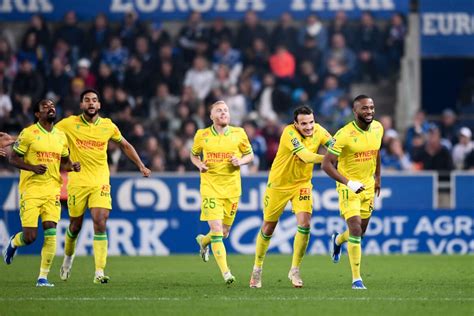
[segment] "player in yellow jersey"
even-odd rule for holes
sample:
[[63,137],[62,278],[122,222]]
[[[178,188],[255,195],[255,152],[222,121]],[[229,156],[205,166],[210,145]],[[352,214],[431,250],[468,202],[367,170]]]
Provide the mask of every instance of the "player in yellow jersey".
[[34,113],[37,119],[36,123],[22,130],[13,147],[13,152],[10,157],[10,163],[20,169],[19,194],[20,198],[19,202],[22,231],[12,236],[9,243],[4,252],[4,260],[6,264],[11,264],[17,248],[30,244],[35,241],[37,235],[38,217],[41,217],[44,234],[44,241],[41,253],[41,263],[40,272],[36,286],[52,287],[47,278],[56,250],[56,227],[60,217],[61,208],[59,199],[62,180],[59,169],[70,171],[80,171],[80,162],[72,163],[69,158],[68,143],[65,134],[54,126],[56,115],[55,104],[50,100],[42,100],[35,105]]
[[226,251],[222,238],[227,238],[237,212],[239,199],[241,195],[241,187],[240,166],[251,162],[253,158],[253,152],[245,131],[239,127],[229,126],[230,116],[228,107],[224,101],[218,101],[211,106],[210,117],[213,123],[210,127],[198,130],[195,136],[190,158],[193,164],[199,169],[201,177],[200,188],[202,199],[200,220],[209,222],[210,232],[206,235],[199,235],[195,238],[199,245],[202,259],[207,263],[209,254],[209,243],[226,284],[232,284],[235,280],[227,264]]
[[343,127],[335,134],[335,141],[325,156],[322,165],[323,170],[332,178],[337,181],[336,184],[339,197],[339,206],[341,215],[347,223],[348,230],[341,234],[332,234],[332,256],[333,262],[337,263],[340,257],[342,243],[348,242],[347,249],[352,272],[352,289],[365,289],[360,273],[361,255],[361,240],[369,222],[374,205],[374,196],[380,193],[380,150],[383,134],[383,128],[380,122],[374,120],[375,106],[372,98],[365,95],[359,95],[353,101],[353,112],[356,119]]
[[100,102],[98,93],[93,90],[85,90],[80,97],[80,106],[83,111],[81,115],[68,117],[57,123],[57,127],[65,133],[68,139],[72,159],[80,162],[83,166],[81,173],[71,174],[68,180],[68,204],[70,223],[66,233],[65,244],[65,256],[60,272],[61,280],[67,280],[70,275],[74,256],[77,237],[82,227],[85,210],[90,209],[94,227],[94,237],[93,246],[95,262],[95,276],[93,280],[96,284],[107,283],[110,278],[104,274],[106,263],[108,241],[107,243],[106,222],[112,209],[109,167],[107,163],[107,148],[109,140],[119,143],[121,148],[129,159],[133,161],[144,177],[148,177],[151,173],[149,169],[145,167],[133,146],[122,136],[118,128],[110,119],[99,117]]
[[260,231],[257,236],[255,260],[250,282],[250,288],[260,288],[262,284],[262,266],[273,233],[287,203],[291,200],[292,212],[296,215],[297,223],[297,231],[295,236],[292,263],[288,276],[293,286],[298,288],[303,286],[303,282],[300,276],[300,266],[308,245],[310,233],[310,221],[312,213],[312,186],[311,181],[314,164],[322,162],[323,156],[317,153],[320,146],[328,147],[332,140],[331,135],[320,125],[315,122],[313,111],[308,106],[301,106],[294,111],[294,122],[284,128],[276,156],[271,168],[263,202],[264,220]]

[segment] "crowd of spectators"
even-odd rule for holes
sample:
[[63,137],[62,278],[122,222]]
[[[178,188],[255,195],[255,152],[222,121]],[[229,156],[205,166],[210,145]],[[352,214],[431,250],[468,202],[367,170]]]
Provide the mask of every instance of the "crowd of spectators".
[[[310,105],[324,126],[332,133],[352,119],[351,101],[348,95],[351,84],[355,82],[375,82],[396,76],[403,53],[407,27],[402,16],[396,13],[388,21],[376,21],[369,11],[362,13],[360,19],[350,21],[342,10],[329,21],[322,21],[313,13],[303,21],[294,21],[289,13],[284,13],[273,27],[261,22],[255,12],[249,11],[236,27],[231,27],[221,18],[204,22],[199,12],[192,13],[176,35],[159,22],[144,22],[133,12],[126,13],[121,23],[110,23],[105,15],[99,13],[92,23],[78,22],[75,12],[67,12],[62,23],[46,23],[40,15],[32,16],[29,26],[19,43],[9,42],[6,29],[0,39],[0,130],[14,134],[33,122],[32,104],[45,97],[56,101],[59,118],[79,113],[79,95],[86,88],[96,89],[101,95],[101,115],[112,118],[124,135],[136,148],[146,165],[154,171],[190,171],[194,169],[188,158],[195,131],[209,124],[208,105],[222,98],[230,108],[232,125],[243,126],[250,138],[256,157],[248,172],[268,169],[276,153],[282,126],[291,121],[293,108],[303,104]],[[442,125],[437,128],[425,122],[421,111],[420,118],[407,133],[406,142],[402,141],[391,127],[390,117],[382,118],[387,129],[382,158],[384,167],[401,170],[473,168],[471,129]],[[112,142],[108,147],[111,172],[136,170]],[[3,160],[0,170],[11,172]]]

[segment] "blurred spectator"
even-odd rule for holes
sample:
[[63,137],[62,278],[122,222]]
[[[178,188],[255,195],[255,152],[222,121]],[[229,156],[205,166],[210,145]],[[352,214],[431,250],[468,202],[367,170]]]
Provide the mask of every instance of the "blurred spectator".
[[200,12],[195,11],[190,14],[186,23],[181,29],[179,33],[178,40],[178,44],[180,48],[183,52],[184,60],[187,65],[190,65],[195,58],[195,53],[198,41],[201,39],[208,41],[209,39],[209,31],[203,22]]
[[335,34],[331,40],[331,47],[324,56],[323,67],[324,72],[328,74],[336,76],[342,86],[346,86],[350,83],[353,78],[355,74],[356,66],[356,57],[354,53],[351,49],[346,46],[346,42],[344,36],[341,34]]
[[407,129],[405,137],[405,148],[407,152],[411,152],[411,151],[413,144],[413,138],[417,135],[421,135],[422,138],[426,135],[430,126],[430,125],[426,120],[426,115],[424,111],[420,109],[421,110],[418,110],[414,117],[413,121],[413,125]]
[[140,35],[136,38],[134,50],[134,55],[141,61],[143,69],[148,75],[152,73],[152,70],[154,66],[155,59],[152,54],[150,50],[150,46],[147,37],[143,35]]
[[[237,82],[236,78],[231,78],[230,73],[229,67],[225,64],[221,64],[219,65],[218,65],[215,71],[215,76],[214,81],[212,85],[212,89],[216,89],[216,88],[220,89],[224,92],[227,93],[229,89],[231,86],[236,84]],[[214,101],[214,102],[210,102],[212,103],[216,102],[217,100]]]
[[386,148],[383,148],[380,153],[381,157],[381,165],[383,169],[390,170],[399,170],[397,171],[406,170],[411,170],[412,168],[410,160],[408,156],[404,153],[402,143],[399,138],[395,137],[396,138],[390,138]]
[[322,90],[317,94],[317,98],[314,103],[315,112],[325,117],[329,117],[336,107],[339,98],[344,95],[344,90],[339,87],[338,79],[334,76],[329,75],[325,78],[324,82],[324,86]]
[[248,137],[254,154],[254,158],[249,168],[249,173],[254,173],[260,170],[267,170],[266,156],[267,146],[265,138],[261,134],[255,121],[245,121],[242,125]]
[[359,80],[365,81],[369,81],[374,83],[378,82],[378,73],[380,62],[380,58],[379,54],[381,50],[381,33],[378,27],[375,23],[373,16],[370,12],[364,12],[361,17],[360,24],[356,34],[356,38],[354,44],[358,55],[359,67]]
[[51,42],[51,37],[50,32],[46,23],[44,19],[41,15],[37,14],[33,14],[30,19],[30,23],[28,28],[25,33],[26,34],[33,32],[36,34],[37,41],[40,46],[47,51],[49,49]]
[[109,25],[109,22],[106,15],[103,13],[98,13],[95,18],[93,24],[87,32],[86,37],[84,48],[84,53],[94,62],[98,62],[102,51],[105,50],[109,42],[112,32]]
[[298,37],[300,45],[303,46],[305,39],[308,37],[314,38],[317,42],[317,46],[323,51],[327,50],[328,42],[328,36],[326,28],[320,19],[314,14],[310,14],[306,19],[304,26],[300,29],[299,33],[299,37]]
[[55,100],[58,105],[62,105],[62,103],[68,94],[69,92],[71,79],[65,72],[65,68],[60,58],[54,58],[52,61],[52,70],[47,78],[46,83],[46,90],[48,97]]
[[257,101],[257,110],[260,117],[265,120],[278,121],[279,115],[284,114],[289,110],[289,104],[291,104],[290,97],[287,95],[276,86],[275,85],[275,77],[271,74],[266,74],[263,81],[264,87],[261,91],[261,93]]
[[21,60],[26,59],[30,60],[35,67],[35,69],[43,75],[49,72],[49,65],[47,61],[48,59],[47,53],[45,48],[39,44],[36,32],[32,31],[30,33],[26,33],[22,42],[21,47],[18,53],[18,59]]
[[466,159],[470,152],[474,150],[474,142],[471,141],[472,134],[471,130],[467,127],[462,127],[459,131],[458,136],[459,134],[459,141],[454,147],[452,153],[453,162],[457,170],[458,169],[463,169],[465,168],[464,164]]
[[269,60],[270,54],[267,46],[265,42],[262,38],[255,38],[252,45],[251,49],[249,49],[245,57],[244,62],[245,67],[253,67],[254,71],[258,78],[262,79],[265,74],[269,71]]
[[352,109],[351,100],[346,96],[342,96],[338,98],[338,99],[336,104],[329,113],[327,121],[329,123],[323,124],[332,134],[341,128],[353,119],[353,113]]
[[241,126],[242,122],[247,114],[247,108],[245,98],[241,93],[240,94],[236,85],[232,85],[228,90],[228,92],[224,99],[228,107],[231,114],[230,124],[236,126]]
[[452,158],[450,153],[448,149],[441,144],[441,134],[439,129],[436,125],[431,125],[428,131],[427,137],[427,141],[423,151],[421,152],[420,159],[424,170],[449,171],[454,168]]
[[51,52],[51,59],[58,58],[60,59],[62,63],[65,67],[66,73],[71,76],[73,75],[73,61],[71,55],[71,49],[69,45],[64,39],[60,38],[60,39],[56,40],[53,48]]
[[78,114],[80,113],[80,95],[85,87],[84,81],[80,78],[74,78],[70,83],[71,87],[68,95],[64,99],[62,104],[63,116],[67,117],[71,115]]
[[171,94],[176,95],[181,95],[182,78],[179,71],[176,69],[174,64],[170,60],[166,60],[161,63],[155,83],[166,83],[169,88]]
[[137,12],[131,10],[126,12],[122,21],[119,28],[118,34],[120,37],[121,41],[126,49],[130,52],[134,49],[135,41],[137,37],[141,34],[145,34],[146,30],[139,19]]
[[39,100],[43,94],[44,90],[44,81],[41,77],[39,73],[34,69],[34,65],[29,59],[25,58],[26,59],[20,60],[20,68],[18,73],[13,82],[12,93],[14,105],[22,102],[21,100],[24,96],[28,96],[32,100]]
[[22,95],[19,100],[19,104],[14,107],[12,113],[12,120],[8,123],[10,124],[9,129],[14,132],[19,133],[24,127],[32,124],[36,119],[33,113],[32,108],[32,100],[31,96],[27,95]]
[[300,61],[308,61],[312,62],[316,69],[320,69],[323,56],[323,54],[321,50],[318,46],[316,39],[310,36],[306,36],[304,39],[303,45],[298,48],[297,55],[297,59]]
[[382,141],[382,147],[385,148],[388,146],[389,141],[393,138],[398,138],[399,136],[398,132],[393,128],[393,121],[392,116],[388,115],[383,115],[379,117],[379,121],[382,125],[384,130],[384,135]]
[[278,150],[282,129],[280,125],[277,121],[271,120],[267,120],[265,124],[262,129],[262,135],[264,138],[267,145],[267,149],[265,159],[267,163],[267,166],[271,166]]
[[300,63],[298,79],[297,80],[297,86],[303,89],[307,94],[309,99],[313,99],[318,92],[320,88],[321,83],[321,79],[319,75],[315,70],[314,64],[309,60],[302,60]]
[[83,44],[84,34],[82,30],[78,25],[77,17],[75,12],[71,10],[66,13],[64,17],[62,25],[58,29],[55,34],[54,38],[54,42],[57,42],[59,40],[63,40],[67,43],[71,50],[71,61],[73,68],[80,56],[80,51]]
[[150,104],[149,108],[150,112],[149,120],[153,121],[157,120],[160,116],[165,117],[169,120],[171,120],[176,107],[179,101],[178,97],[171,94],[168,87],[166,83],[159,83],[156,88],[155,94],[151,100],[150,99]]
[[285,80],[285,82],[291,82],[295,74],[295,69],[296,65],[294,56],[288,50],[285,46],[280,44],[277,47],[274,54],[270,56],[269,62],[271,71],[277,79],[281,80]]
[[464,163],[464,169],[467,170],[474,170],[474,150],[472,150],[466,157]]
[[129,54],[127,48],[122,46],[122,40],[117,36],[112,36],[110,40],[109,45],[103,53],[101,62],[107,64],[111,69],[114,75],[118,78],[119,82],[122,82],[127,62]]
[[124,79],[124,86],[128,93],[132,96],[137,100],[145,98],[150,96],[150,82],[148,74],[143,68],[142,62],[136,55],[132,55],[128,60],[128,63]]
[[238,29],[236,43],[236,47],[239,48],[246,58],[251,54],[251,50],[255,39],[260,37],[266,44],[268,41],[268,32],[265,26],[259,22],[259,19],[255,11],[246,11],[244,19]]
[[97,88],[99,93],[102,94],[105,86],[110,86],[114,88],[118,86],[119,84],[117,77],[113,74],[112,70],[108,64],[104,63],[100,63],[99,68],[97,82]]
[[349,24],[347,16],[345,11],[340,10],[336,12],[334,19],[332,19],[328,28],[328,38],[332,38],[334,34],[340,33],[345,36],[346,42],[348,46],[352,47],[355,35],[354,32]]
[[84,82],[86,90],[87,89],[96,89],[96,78],[94,74],[90,71],[91,63],[88,59],[84,58],[80,58],[77,64],[77,77],[81,78]]
[[293,19],[290,13],[284,12],[281,16],[278,23],[273,30],[271,34],[270,43],[270,50],[276,50],[277,46],[282,45],[286,47],[293,54],[297,53],[298,41],[298,30],[294,27],[293,23]]
[[443,142],[450,150],[453,145],[457,143],[457,136],[460,128],[458,124],[457,125],[457,120],[456,113],[452,110],[448,108],[442,112],[441,121],[439,125]]
[[232,48],[230,40],[231,39],[223,38],[219,44],[218,49],[214,52],[213,61],[215,70],[219,65],[225,64],[229,68],[231,81],[236,83],[242,71],[242,66],[241,55],[239,51]]
[[209,38],[211,46],[210,48],[213,52],[214,51],[218,48],[219,44],[223,39],[227,39],[231,41],[232,44],[233,42],[233,33],[231,29],[225,24],[225,20],[221,17],[217,17],[212,21],[211,26],[209,32]]
[[214,73],[208,67],[208,63],[206,59],[198,55],[194,60],[193,67],[189,69],[186,73],[184,81],[184,86],[191,87],[196,95],[200,100],[204,100],[206,96],[207,96],[211,89],[214,78]]
[[404,48],[405,38],[407,34],[407,27],[401,14],[396,13],[391,16],[390,23],[387,28],[385,36],[385,44],[386,56],[388,60],[388,64],[390,73],[397,73],[400,66],[400,60],[404,53]]
[[171,42],[171,37],[169,33],[165,30],[162,23],[157,21],[150,24],[150,32],[149,30],[150,37],[150,41],[151,51],[156,52],[158,52],[160,47],[163,45]]
[[13,51],[10,44],[6,38],[0,37],[0,60],[3,64],[3,68],[2,75],[9,79],[12,82],[17,73],[19,65],[16,56]]
[[4,85],[0,84],[0,130],[4,130],[4,125],[9,118],[10,118],[10,114],[12,110],[12,102],[10,97],[5,89]]

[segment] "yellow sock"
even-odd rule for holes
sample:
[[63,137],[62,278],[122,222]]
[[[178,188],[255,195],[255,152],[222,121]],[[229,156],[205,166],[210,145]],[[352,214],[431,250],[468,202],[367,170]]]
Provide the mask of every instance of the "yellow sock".
[[209,233],[205,235],[202,239],[202,246],[204,247],[210,244],[211,242],[211,232],[209,232]]
[[272,235],[265,235],[260,229],[260,231],[257,237],[256,246],[255,259],[254,266],[257,267],[261,268],[263,265],[264,260],[269,246]]
[[56,252],[56,228],[51,228],[44,231],[44,241],[41,253],[41,264],[40,269],[39,278],[47,278],[51,266]]
[[13,246],[16,248],[21,247],[26,245],[26,244],[23,238],[23,232],[20,232],[16,234],[13,239]]
[[106,265],[107,255],[108,242],[107,235],[106,233],[95,233],[94,235],[93,246],[95,263],[95,267],[96,271],[104,271]]
[[311,228],[307,227],[298,226],[296,234],[294,240],[293,253],[292,264],[292,268],[296,268],[300,266],[304,256],[309,242],[310,233],[310,229]]
[[347,244],[348,254],[349,258],[352,272],[352,277],[353,281],[356,280],[361,279],[360,273],[361,255],[361,237],[359,236],[350,236],[348,240],[348,246]]
[[349,237],[349,230],[345,230],[342,234],[338,234],[338,235],[336,239],[336,244],[339,245],[343,244],[343,243],[348,241]]
[[74,255],[75,251],[76,243],[78,234],[73,234],[68,228],[66,232],[65,243],[65,255],[70,256]]
[[226,252],[226,251],[225,247],[223,243],[223,233],[221,232],[211,232],[211,247],[213,255],[219,267],[222,274],[230,270],[229,269],[227,265]]

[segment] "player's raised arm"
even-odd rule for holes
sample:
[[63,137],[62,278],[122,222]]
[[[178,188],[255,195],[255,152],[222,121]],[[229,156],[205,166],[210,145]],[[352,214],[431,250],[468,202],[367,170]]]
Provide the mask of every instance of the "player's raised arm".
[[127,157],[134,162],[136,166],[137,166],[144,177],[149,177],[151,173],[151,170],[150,170],[144,165],[134,147],[124,138],[122,138],[120,142],[120,147]]

